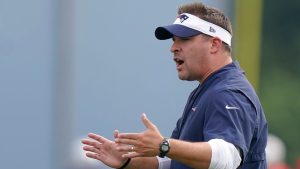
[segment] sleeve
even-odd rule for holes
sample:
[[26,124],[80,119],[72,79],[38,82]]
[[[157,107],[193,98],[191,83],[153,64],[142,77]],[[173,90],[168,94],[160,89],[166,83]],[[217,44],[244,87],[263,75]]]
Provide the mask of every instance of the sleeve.
[[253,136],[255,130],[256,114],[256,110],[251,102],[244,94],[239,91],[230,90],[226,90],[217,92],[207,99],[204,109],[205,109],[205,117],[203,133],[204,135],[204,141],[208,141],[212,139],[222,139],[236,146],[242,150],[242,157],[244,158],[247,153],[249,149],[251,140]]

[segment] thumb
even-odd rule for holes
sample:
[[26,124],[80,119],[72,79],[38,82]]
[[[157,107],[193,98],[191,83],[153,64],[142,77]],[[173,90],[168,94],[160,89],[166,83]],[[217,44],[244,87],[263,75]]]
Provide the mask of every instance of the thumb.
[[145,113],[143,113],[142,116],[142,120],[144,125],[149,129],[155,129],[156,127],[147,117]]
[[118,129],[114,130],[114,134],[113,132],[115,140],[117,138],[118,138],[119,131],[117,130]]

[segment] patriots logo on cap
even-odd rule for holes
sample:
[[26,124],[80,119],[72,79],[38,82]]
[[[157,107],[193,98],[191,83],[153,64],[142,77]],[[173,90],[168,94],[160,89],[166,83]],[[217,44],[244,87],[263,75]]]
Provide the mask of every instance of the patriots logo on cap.
[[181,15],[179,15],[180,21],[181,23],[188,19],[189,17],[187,15],[183,14]]

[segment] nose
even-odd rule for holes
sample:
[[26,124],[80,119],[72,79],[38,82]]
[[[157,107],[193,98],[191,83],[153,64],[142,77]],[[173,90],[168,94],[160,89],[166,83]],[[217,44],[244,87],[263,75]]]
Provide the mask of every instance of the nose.
[[171,46],[170,50],[173,54],[174,53],[178,52],[180,48],[179,47],[177,42],[176,44],[176,40],[173,39],[173,44]]

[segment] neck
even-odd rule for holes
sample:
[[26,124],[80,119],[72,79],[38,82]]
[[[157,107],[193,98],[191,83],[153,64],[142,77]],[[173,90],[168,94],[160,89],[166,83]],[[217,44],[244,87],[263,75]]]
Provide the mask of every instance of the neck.
[[217,71],[229,64],[233,62],[231,61],[233,61],[231,57],[229,56],[230,57],[226,57],[226,59],[218,61],[220,62],[215,63],[211,66],[210,67],[206,72],[203,77],[199,80],[200,84],[203,84],[206,79],[212,74]]

